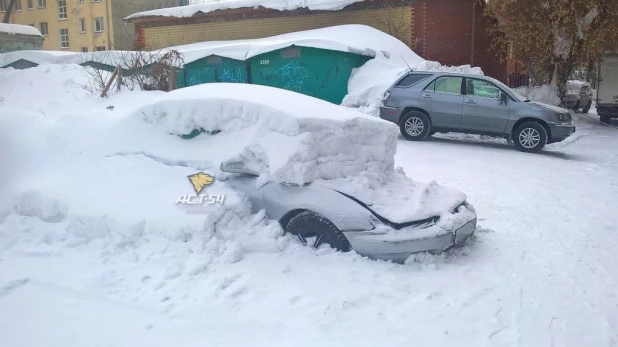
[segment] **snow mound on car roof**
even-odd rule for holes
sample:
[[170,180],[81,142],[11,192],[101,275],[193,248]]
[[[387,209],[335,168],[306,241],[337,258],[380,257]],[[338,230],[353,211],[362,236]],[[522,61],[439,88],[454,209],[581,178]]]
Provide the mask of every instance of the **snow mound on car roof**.
[[261,174],[261,179],[284,183],[305,184],[318,179],[331,179],[355,175],[365,171],[381,173],[393,171],[397,134],[397,128],[392,124],[356,111],[300,94],[264,86],[237,84],[207,84],[178,90],[162,96],[157,102],[142,107],[134,113],[147,122],[159,125],[164,132],[179,135],[186,135],[198,130],[217,134],[199,136],[194,143],[196,152],[208,153],[209,159],[218,162],[233,159],[242,159],[248,167]]

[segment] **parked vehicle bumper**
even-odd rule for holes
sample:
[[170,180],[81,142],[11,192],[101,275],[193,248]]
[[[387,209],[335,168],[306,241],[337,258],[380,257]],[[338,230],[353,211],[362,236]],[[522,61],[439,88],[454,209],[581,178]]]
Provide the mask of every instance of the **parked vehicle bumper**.
[[[562,100],[563,107],[568,108],[574,108],[577,103],[578,103],[580,99],[579,98],[573,99],[566,99],[566,98]],[[584,105],[580,105],[581,107],[586,106]]]
[[550,122],[551,143],[555,142],[559,142],[565,139],[574,133],[576,130],[575,126],[571,124],[551,124]]
[[385,120],[398,124],[400,118],[402,114],[404,109],[402,108],[398,108],[382,106],[380,108],[380,117]]
[[361,255],[374,259],[390,260],[394,262],[402,263],[412,254],[422,252],[440,253],[455,246],[461,245],[472,236],[476,229],[476,215],[471,205],[464,204],[451,214],[445,213],[438,222],[430,226],[418,227],[407,227],[396,230],[384,225],[376,225],[376,229],[369,231],[349,231],[344,233],[354,250]]
[[604,104],[598,104],[597,107],[597,115],[612,118],[618,118],[618,104],[608,104],[602,105]]

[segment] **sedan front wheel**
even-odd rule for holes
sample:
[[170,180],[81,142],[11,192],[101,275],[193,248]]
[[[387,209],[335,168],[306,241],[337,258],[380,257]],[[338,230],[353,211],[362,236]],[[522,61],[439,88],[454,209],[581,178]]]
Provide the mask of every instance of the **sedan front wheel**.
[[325,244],[339,251],[347,252],[353,249],[345,236],[331,221],[319,214],[309,211],[305,211],[298,214],[291,219],[285,227],[285,232],[292,234],[297,236],[301,243],[316,249]]

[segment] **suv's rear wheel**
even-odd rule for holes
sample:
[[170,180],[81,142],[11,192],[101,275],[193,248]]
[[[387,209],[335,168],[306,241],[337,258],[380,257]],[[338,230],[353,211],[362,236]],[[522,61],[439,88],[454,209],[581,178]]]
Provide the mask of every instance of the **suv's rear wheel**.
[[428,117],[421,112],[417,111],[410,111],[404,115],[401,119],[399,124],[401,133],[407,140],[418,141],[425,139],[431,131],[431,124]]
[[544,147],[547,142],[547,138],[548,138],[546,129],[540,124],[536,122],[524,122],[517,127],[514,132],[512,138],[516,147],[519,151],[533,153],[539,152]]
[[589,101],[587,105],[583,108],[582,113],[587,114],[589,111],[590,110],[592,101]]
[[344,252],[350,251],[352,248],[347,239],[343,234],[331,221],[319,214],[309,211],[304,211],[291,218],[291,219],[285,227],[285,231],[297,236],[301,243],[317,249],[323,244],[327,244],[331,247]]

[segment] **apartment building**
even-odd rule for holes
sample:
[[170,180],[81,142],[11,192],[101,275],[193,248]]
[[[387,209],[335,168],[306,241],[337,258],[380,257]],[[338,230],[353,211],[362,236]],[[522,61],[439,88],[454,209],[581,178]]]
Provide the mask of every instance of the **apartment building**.
[[[31,25],[37,28],[45,38],[43,45],[43,50],[61,50],[83,52],[98,51],[116,49],[133,49],[135,32],[133,24],[123,22],[123,18],[132,13],[142,11],[180,5],[182,0],[16,0],[9,22],[15,24]],[[0,17],[3,16],[11,0],[0,0]]]

